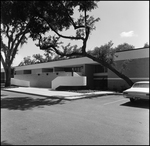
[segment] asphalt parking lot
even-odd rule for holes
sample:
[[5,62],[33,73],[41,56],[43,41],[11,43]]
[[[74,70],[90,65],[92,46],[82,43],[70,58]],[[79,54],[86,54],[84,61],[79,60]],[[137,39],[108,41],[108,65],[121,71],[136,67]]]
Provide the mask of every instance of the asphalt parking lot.
[[6,91],[1,91],[1,145],[67,145],[149,145],[149,101],[140,101],[134,104],[130,103],[128,99],[124,99],[122,95],[109,95],[90,98],[78,99],[79,100],[68,101],[60,99],[43,97],[10,92]]

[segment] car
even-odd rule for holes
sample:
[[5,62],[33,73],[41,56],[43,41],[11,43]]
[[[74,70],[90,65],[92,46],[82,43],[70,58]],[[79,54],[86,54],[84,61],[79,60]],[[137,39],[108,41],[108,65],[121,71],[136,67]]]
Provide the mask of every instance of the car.
[[140,99],[145,100],[149,100],[149,81],[137,81],[139,82],[135,82],[132,87],[128,89],[123,91],[123,95],[125,98],[129,98],[131,102],[134,102]]

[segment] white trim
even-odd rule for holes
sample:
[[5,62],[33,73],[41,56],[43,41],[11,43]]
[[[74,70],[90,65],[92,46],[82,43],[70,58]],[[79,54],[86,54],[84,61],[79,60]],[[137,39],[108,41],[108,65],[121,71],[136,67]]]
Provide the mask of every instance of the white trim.
[[43,63],[29,65],[23,66],[19,66],[15,67],[16,72],[17,71],[22,70],[28,70],[32,69],[30,70],[37,69],[50,68],[65,67],[80,66],[86,64],[98,64],[98,63],[87,57],[80,57],[82,58],[77,58],[62,60],[55,61]]
[[107,76],[108,74],[108,72],[103,72],[105,73],[95,73],[92,75],[97,76]]
[[101,79],[107,80],[107,78],[94,78],[94,80],[103,80]]
[[[129,78],[132,80],[148,80],[149,82],[149,78]],[[108,78],[108,80],[124,80],[121,78]]]

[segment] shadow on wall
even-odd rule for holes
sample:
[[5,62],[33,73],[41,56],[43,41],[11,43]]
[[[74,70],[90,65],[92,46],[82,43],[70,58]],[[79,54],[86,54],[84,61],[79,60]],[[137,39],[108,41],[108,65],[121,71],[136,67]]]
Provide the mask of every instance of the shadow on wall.
[[13,145],[11,144],[10,144],[6,141],[1,141],[1,145]]
[[54,97],[50,98],[47,97],[43,99],[42,97],[42,99],[38,98],[39,99],[34,99],[30,97],[8,97],[6,98],[2,98],[1,101],[1,108],[6,108],[10,110],[30,110],[36,107],[41,108],[45,107],[43,106],[48,106],[58,104],[64,104],[64,102],[61,102],[65,100],[61,99],[57,99],[55,98],[57,97],[53,98]]
[[113,87],[109,88],[108,87],[108,91],[113,91],[122,93],[123,91],[129,88],[131,88],[124,85],[121,85],[118,87],[114,85]]

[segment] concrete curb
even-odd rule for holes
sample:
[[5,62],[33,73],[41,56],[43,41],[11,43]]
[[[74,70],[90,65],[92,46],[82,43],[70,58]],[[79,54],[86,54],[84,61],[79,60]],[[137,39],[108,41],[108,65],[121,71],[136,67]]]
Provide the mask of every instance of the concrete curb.
[[[65,100],[76,100],[87,98],[88,100],[88,98],[92,98],[100,96],[113,95],[121,95],[123,94],[113,93],[105,93],[101,94],[96,94],[92,95],[94,94],[90,95],[91,94],[81,96],[77,98],[71,99],[70,97],[70,99],[67,97],[65,97]],[[67,98],[68,98],[69,99],[67,99]]]
[[18,91],[9,90],[5,89],[1,89],[4,91],[6,91],[11,92],[24,94],[37,96],[48,97],[56,99],[61,99],[65,100],[63,96],[58,96],[60,97],[56,96],[51,96],[40,94],[33,93],[29,93]]
[[45,95],[38,93],[39,94],[35,93],[29,93],[21,91],[15,91],[7,89],[0,89],[2,90],[10,92],[12,92],[24,94],[30,95],[39,96],[50,98],[58,99],[67,100],[76,100],[86,98],[93,98],[98,96],[113,95],[122,95],[122,93],[115,93],[117,92],[111,93],[112,92],[108,93],[100,93],[94,94],[94,91],[92,95],[92,93],[84,93],[81,95],[68,96],[64,97],[65,96],[60,96],[56,95],[58,96],[53,96]]

